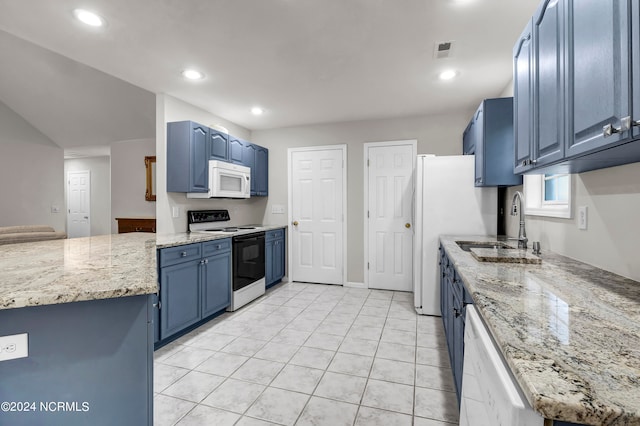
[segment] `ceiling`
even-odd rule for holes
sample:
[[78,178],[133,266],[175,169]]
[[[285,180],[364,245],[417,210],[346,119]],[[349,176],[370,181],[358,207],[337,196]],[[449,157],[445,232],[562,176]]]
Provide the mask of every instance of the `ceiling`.
[[[432,114],[474,109],[482,98],[497,96],[511,80],[511,58],[513,45],[538,4],[538,0],[91,0],[0,0],[0,41],[3,63],[0,69],[0,99],[61,146],[98,145],[119,140],[154,137],[155,93],[166,93],[203,108],[226,119],[253,130],[309,124]],[[106,28],[91,29],[75,20],[71,11],[79,6],[94,11],[108,20]],[[455,41],[452,58],[434,59],[435,42]],[[180,71],[191,66],[205,72],[205,79],[195,82],[183,80]],[[440,70],[454,68],[460,74],[450,82],[437,79]],[[257,104],[266,110],[262,116],[253,116],[249,110]]]

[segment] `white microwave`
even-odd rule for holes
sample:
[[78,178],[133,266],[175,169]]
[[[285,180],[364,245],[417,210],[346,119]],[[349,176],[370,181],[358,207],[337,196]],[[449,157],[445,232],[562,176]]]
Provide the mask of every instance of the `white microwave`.
[[250,198],[250,193],[251,173],[248,167],[215,160],[210,160],[208,165],[209,189],[207,193],[187,193],[187,198]]

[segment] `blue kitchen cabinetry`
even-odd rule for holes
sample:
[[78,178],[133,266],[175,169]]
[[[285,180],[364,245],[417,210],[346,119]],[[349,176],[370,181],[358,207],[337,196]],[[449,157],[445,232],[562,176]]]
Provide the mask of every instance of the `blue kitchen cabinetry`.
[[203,260],[201,303],[201,317],[205,318],[222,310],[230,305],[231,295],[231,239],[224,239],[202,243]]
[[210,137],[209,128],[191,121],[167,123],[167,192],[208,192],[208,162],[210,150]]
[[545,0],[538,8],[534,16],[532,25],[533,51],[533,106],[534,110],[533,119],[533,156],[531,166],[539,167],[561,160],[564,155],[566,132],[564,101],[565,86],[567,83],[563,78],[564,59],[565,55],[564,34],[566,29],[565,20],[565,1]]
[[255,196],[268,196],[268,150],[265,148],[260,146],[254,145],[256,148],[255,164],[255,168],[252,172],[252,176],[255,169],[255,177],[253,180],[255,183]]
[[189,329],[194,325],[223,310],[230,305],[231,289],[231,238],[161,249],[158,253],[160,298],[158,305],[160,321],[156,339],[157,343]]
[[261,146],[244,141],[243,158],[243,165],[251,169],[251,196],[268,196],[268,150]]
[[229,153],[228,162],[239,165],[245,165],[244,160],[244,147],[248,142],[242,140],[242,139],[229,135]]
[[[529,83],[524,73],[527,55],[523,55],[523,39],[518,41],[514,50],[514,93],[516,105],[515,125],[516,131],[516,150],[514,170],[518,173],[576,173],[640,161],[640,122],[640,92],[640,39],[638,24],[640,11],[637,2],[580,2],[576,0],[544,0],[531,21],[531,35],[534,51],[529,57]],[[529,132],[517,130],[519,126],[526,128],[530,123],[535,123]],[[531,105],[531,115],[526,117],[525,104]],[[527,140],[531,151],[526,155]]]
[[543,0],[531,21],[516,44],[514,51],[514,103],[515,107],[514,122],[516,141],[514,172],[521,173],[562,160],[567,139],[565,101],[565,87],[567,83],[563,74],[566,50],[565,41],[565,5],[564,1]]
[[229,158],[229,135],[213,129],[209,128],[209,160],[216,160],[227,161]]
[[276,230],[267,231],[265,235],[265,259],[266,269],[265,274],[266,286],[269,287],[281,281],[284,276],[285,264],[285,229],[278,229]]
[[533,128],[533,94],[532,75],[533,53],[532,30],[532,21],[530,21],[518,40],[514,48],[513,54],[514,58],[513,62],[514,74],[514,144],[515,162],[514,173],[521,173],[526,171],[531,168],[532,160]]
[[251,196],[268,196],[268,149],[241,139],[230,136],[230,157],[229,162],[249,167],[251,171],[251,186],[250,191]]
[[217,160],[245,166],[251,168],[251,196],[268,196],[268,149],[241,139],[207,127],[192,121],[183,121],[167,123],[167,192],[208,192],[208,160]]
[[522,177],[514,174],[513,167],[514,136],[513,131],[513,98],[498,98],[496,99],[487,99],[482,102],[474,114],[463,135],[463,154],[475,154],[475,186],[482,187],[522,185]]
[[441,299],[440,303],[442,318],[448,348],[450,363],[452,368],[454,383],[459,404],[462,388],[462,381],[464,354],[464,335],[466,311],[466,305],[473,303],[470,295],[465,288],[463,283],[455,269],[453,264],[445,253],[444,248],[440,245],[440,281]]

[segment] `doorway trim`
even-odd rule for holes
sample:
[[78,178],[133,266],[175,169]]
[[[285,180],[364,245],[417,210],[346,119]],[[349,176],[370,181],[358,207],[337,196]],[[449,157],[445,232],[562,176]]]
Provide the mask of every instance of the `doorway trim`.
[[[342,242],[343,248],[343,270],[342,285],[345,286],[347,282],[347,234],[348,230],[347,209],[347,190],[348,186],[347,177],[347,144],[339,144],[337,145],[329,145],[287,148],[288,181],[287,196],[287,206],[288,210],[287,219],[287,247],[291,248],[293,236],[292,231],[292,224],[293,220],[292,211],[293,202],[292,161],[292,154],[296,152],[316,151],[327,150],[341,150],[342,154],[343,168],[342,166],[343,180],[342,220],[343,228]],[[292,250],[289,248],[287,255],[287,261],[289,269],[287,273],[289,281],[294,283],[295,279],[293,271],[293,257]]]
[[[417,153],[417,139],[411,139],[409,140],[403,140],[376,142],[364,143],[363,148],[363,202],[364,242],[364,263],[363,267],[364,277],[364,288],[369,289],[369,276],[368,271],[369,249],[369,222],[368,218],[369,196],[369,172],[368,174],[369,152],[369,148],[392,146],[407,145],[411,145],[412,149],[413,164],[414,176],[416,167]],[[415,184],[414,186],[414,193],[412,199],[412,218],[415,213]],[[411,221],[415,224],[415,219]]]

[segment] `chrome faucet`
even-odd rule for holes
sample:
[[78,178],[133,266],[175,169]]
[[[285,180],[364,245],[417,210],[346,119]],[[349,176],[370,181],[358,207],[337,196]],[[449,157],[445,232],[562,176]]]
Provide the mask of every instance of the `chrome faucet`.
[[[512,200],[511,211],[511,215],[514,216],[519,212],[519,232],[517,240],[518,240],[518,248],[522,249],[526,249],[528,240],[526,236],[525,224],[524,213],[524,195],[520,191],[516,191],[514,195]],[[516,200],[520,202],[516,205]]]

